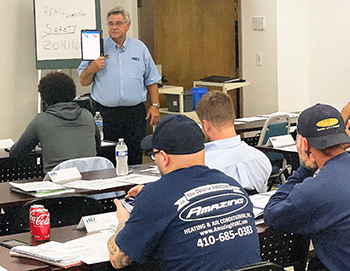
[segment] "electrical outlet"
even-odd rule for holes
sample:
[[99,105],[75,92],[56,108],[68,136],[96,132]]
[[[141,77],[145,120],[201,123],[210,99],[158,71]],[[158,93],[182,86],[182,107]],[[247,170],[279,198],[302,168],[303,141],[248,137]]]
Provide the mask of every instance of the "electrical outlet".
[[256,52],[256,65],[258,66],[262,66],[263,65],[262,62],[262,52],[258,52],[257,54]]

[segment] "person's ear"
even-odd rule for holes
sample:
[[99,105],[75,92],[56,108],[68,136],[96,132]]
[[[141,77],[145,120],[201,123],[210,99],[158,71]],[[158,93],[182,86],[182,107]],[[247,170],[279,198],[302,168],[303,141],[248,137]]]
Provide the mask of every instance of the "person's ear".
[[211,126],[210,122],[206,121],[208,120],[204,120],[200,123],[202,124],[202,128],[207,134],[209,130],[210,130]]
[[162,150],[160,152],[160,163],[161,163],[163,167],[167,167],[168,166],[170,162],[170,158],[168,154]]

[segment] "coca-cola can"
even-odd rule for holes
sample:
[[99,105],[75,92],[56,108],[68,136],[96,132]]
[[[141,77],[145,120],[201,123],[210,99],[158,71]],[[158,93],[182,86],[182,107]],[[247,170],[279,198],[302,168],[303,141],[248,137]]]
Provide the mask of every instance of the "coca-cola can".
[[33,231],[34,239],[37,240],[49,240],[51,236],[50,233],[50,215],[47,209],[38,209],[33,212],[33,216],[35,217],[35,221],[33,225]]
[[31,235],[35,235],[33,233],[33,226],[35,222],[36,217],[33,216],[34,211],[40,209],[44,209],[44,206],[43,205],[35,204],[30,207],[29,214],[30,227],[30,231]]

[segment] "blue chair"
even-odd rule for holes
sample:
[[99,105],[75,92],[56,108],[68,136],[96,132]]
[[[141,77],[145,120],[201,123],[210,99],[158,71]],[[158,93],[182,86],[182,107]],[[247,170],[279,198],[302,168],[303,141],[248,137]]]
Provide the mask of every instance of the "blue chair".
[[[266,146],[270,137],[290,134],[291,119],[288,115],[284,114],[274,114],[268,118],[265,122],[263,127],[261,133],[257,146]],[[269,179],[268,184],[268,192],[272,187],[275,183],[283,184],[291,172],[291,166],[286,164],[288,163],[282,154],[274,153],[266,153],[266,154],[271,162],[272,166],[272,172]]]

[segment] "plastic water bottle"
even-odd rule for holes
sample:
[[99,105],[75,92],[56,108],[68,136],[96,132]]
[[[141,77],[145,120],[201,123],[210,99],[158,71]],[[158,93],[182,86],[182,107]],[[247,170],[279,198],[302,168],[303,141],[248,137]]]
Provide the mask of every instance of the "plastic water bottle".
[[125,175],[129,174],[128,173],[128,161],[127,163],[128,157],[128,149],[126,144],[125,143],[123,138],[119,138],[119,141],[116,147],[116,172],[118,176]]
[[94,119],[100,133],[101,142],[104,138],[103,129],[103,119],[99,111],[97,111],[94,117]]

